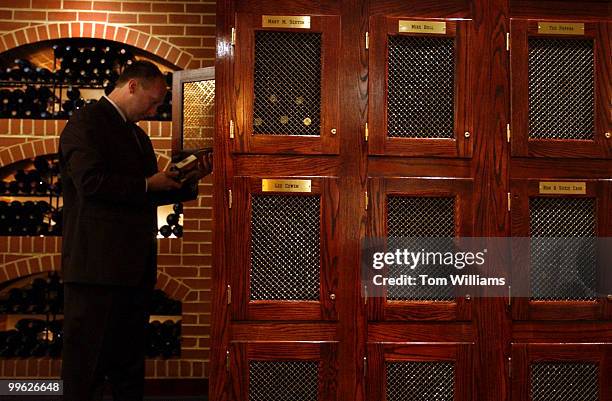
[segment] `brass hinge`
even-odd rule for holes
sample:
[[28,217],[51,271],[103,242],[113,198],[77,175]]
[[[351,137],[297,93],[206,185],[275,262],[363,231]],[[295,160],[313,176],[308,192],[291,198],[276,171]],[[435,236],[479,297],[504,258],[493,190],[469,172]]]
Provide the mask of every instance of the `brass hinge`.
[[510,51],[510,33],[508,33],[510,32],[506,33],[506,50],[509,51]]
[[369,136],[369,131],[368,124],[366,121],[365,128],[365,140],[367,143]]
[[235,46],[236,36],[236,30],[233,26],[231,29],[231,33],[230,44],[233,46]]
[[507,208],[510,213],[511,210],[511,194],[509,191],[507,194]]
[[234,129],[235,131],[234,121],[232,120],[230,120],[229,125],[229,135],[230,139],[233,139],[234,137]]
[[510,124],[507,124],[507,142],[510,143],[511,139],[511,128]]
[[508,373],[510,380],[512,377],[512,360],[510,356],[508,359]]
[[369,49],[369,32],[366,32],[365,35],[365,48],[368,49]]
[[229,285],[227,285],[227,304],[230,305],[232,300],[231,286]]
[[364,285],[364,304],[367,305],[368,297],[368,289],[367,285]]
[[228,190],[228,204],[230,210],[232,207],[233,199],[232,194],[232,190],[230,190],[232,189]]
[[226,371],[230,372],[230,351],[228,350],[226,350]]
[[511,286],[508,286],[508,307],[511,307],[512,303],[512,299]]
[[365,210],[368,210],[369,200],[368,193],[366,190],[365,195]]
[[363,369],[364,377],[367,377],[367,357],[364,356],[363,359]]

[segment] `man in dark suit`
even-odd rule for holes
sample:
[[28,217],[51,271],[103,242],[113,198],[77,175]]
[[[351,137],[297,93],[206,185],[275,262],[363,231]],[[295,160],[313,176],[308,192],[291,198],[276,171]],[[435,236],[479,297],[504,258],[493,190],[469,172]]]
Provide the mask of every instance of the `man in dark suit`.
[[111,94],[75,113],[68,122],[60,137],[60,159],[64,195],[62,264],[65,288],[63,365],[64,397],[66,401],[101,400],[105,379],[110,380],[114,399],[118,401],[142,400],[144,383],[145,327],[148,320],[149,298],[156,282],[157,206],[196,198],[198,179],[211,171],[210,159],[200,160],[199,167],[189,173],[189,179],[181,183],[176,172],[158,172],[155,154],[150,139],[135,123],[148,116],[153,116],[165,97],[166,87],[162,74],[154,64],[138,60],[124,70]]

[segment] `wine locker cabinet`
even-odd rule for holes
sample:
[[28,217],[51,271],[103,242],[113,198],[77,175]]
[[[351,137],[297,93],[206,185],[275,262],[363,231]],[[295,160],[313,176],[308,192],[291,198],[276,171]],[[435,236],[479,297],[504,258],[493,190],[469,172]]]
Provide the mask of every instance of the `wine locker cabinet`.
[[338,191],[336,179],[332,177],[302,177],[280,178],[236,177],[233,182],[231,218],[232,236],[236,241],[236,246],[231,258],[233,298],[232,303],[232,314],[235,320],[332,320],[336,318],[335,303],[337,279],[337,245],[333,238],[337,235]]
[[369,77],[368,152],[375,155],[460,157],[471,157],[473,146],[470,97],[473,96],[467,71],[468,65],[467,55],[470,21],[456,20],[403,18],[383,16],[370,17],[368,40],[369,54]]
[[[410,245],[411,239],[418,242],[418,250],[422,247],[442,252],[453,250],[455,237],[470,237],[472,232],[472,214],[471,207],[472,181],[467,179],[389,178],[369,178],[368,193],[372,195],[368,207],[368,237],[373,238],[382,238],[387,249],[401,249]],[[368,298],[368,318],[375,321],[394,320],[470,320],[471,314],[470,295],[465,293],[459,293],[451,286],[389,286],[384,293]],[[431,277],[445,277],[452,272],[445,266],[428,266],[428,272],[418,269],[414,270],[413,278],[418,279],[419,274],[427,274]],[[398,277],[402,274],[408,274],[405,266],[401,265],[388,268],[387,277]],[[374,291],[366,289],[369,296]],[[367,285],[373,285],[369,279]]]
[[254,401],[281,401],[292,400],[315,401],[336,401],[337,379],[336,343],[282,343],[268,342],[266,343],[233,343],[231,350],[232,357],[229,368],[233,376],[232,392],[236,395],[236,399]]
[[[219,0],[217,6],[214,250],[211,340],[210,398],[220,401],[298,400],[379,401],[517,401],[612,401],[608,382],[612,336],[612,266],[604,239],[612,236],[611,66],[612,11],[606,1],[464,0],[414,1],[388,0],[323,0],[319,1]],[[403,249],[453,255],[453,262],[427,262],[414,268],[385,261],[375,266],[372,252],[395,252]],[[457,252],[480,252],[481,239],[486,241],[484,262],[456,266]],[[377,284],[375,275],[400,281]]]
[[394,344],[368,344],[367,385],[367,399],[373,401],[435,400],[446,401],[468,401],[473,400],[472,388],[473,384],[471,346],[466,344]]
[[520,320],[590,320],[612,319],[611,278],[609,250],[605,249],[605,242],[597,242],[598,237],[610,237],[612,233],[612,187],[607,180],[582,180],[562,181],[513,179],[511,183],[512,206],[512,236],[526,239],[530,243],[513,250],[513,283],[518,297],[513,300],[512,311],[513,318]]
[[532,20],[513,19],[510,24],[511,44],[512,152],[513,156],[581,158],[612,158],[612,114],[610,113],[612,56],[610,36],[612,26],[610,22],[571,21],[564,22],[548,21],[544,19]]
[[612,368],[612,344],[563,344],[519,343],[512,345],[512,400],[521,401],[566,400],[590,400],[595,401],[612,399],[612,387],[609,380],[609,373]]
[[230,131],[232,151],[240,153],[338,154],[340,135],[338,131],[338,53],[340,49],[340,21],[338,16],[272,16],[238,13],[236,17],[235,67],[236,97],[236,125],[232,119]]

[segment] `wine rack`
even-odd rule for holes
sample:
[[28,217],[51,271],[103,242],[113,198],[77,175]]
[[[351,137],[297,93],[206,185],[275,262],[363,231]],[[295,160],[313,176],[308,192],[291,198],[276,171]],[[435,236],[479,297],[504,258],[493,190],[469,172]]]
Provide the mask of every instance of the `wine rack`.
[[[0,358],[50,357],[55,358],[61,357],[63,338],[63,282],[57,271],[30,276],[14,282],[5,283],[4,288],[0,288]],[[182,305],[180,301],[169,298],[162,290],[156,289],[152,294],[149,312],[151,317],[147,326],[147,340],[146,351],[149,358],[161,357],[166,358],[180,356],[181,318]]]
[[5,167],[0,182],[0,236],[60,236],[62,232],[62,185],[59,170],[59,163],[56,155],[50,156],[39,156],[33,160],[24,160]]
[[[68,119],[75,111],[89,104],[95,103],[103,93],[108,95],[114,89],[116,81],[123,69],[138,59],[147,59],[147,56],[136,55],[138,51],[125,45],[118,46],[111,42],[99,39],[66,39],[47,42],[50,44],[44,51],[47,61],[42,65],[38,65],[23,56],[23,52],[19,53],[20,57],[12,59],[9,54],[4,54],[4,59],[13,60],[12,64],[1,66],[0,71],[0,118],[57,119]],[[168,91],[163,103],[159,106],[157,115],[151,120],[171,121],[172,99],[171,89],[172,83],[172,71],[167,71],[165,75]]]

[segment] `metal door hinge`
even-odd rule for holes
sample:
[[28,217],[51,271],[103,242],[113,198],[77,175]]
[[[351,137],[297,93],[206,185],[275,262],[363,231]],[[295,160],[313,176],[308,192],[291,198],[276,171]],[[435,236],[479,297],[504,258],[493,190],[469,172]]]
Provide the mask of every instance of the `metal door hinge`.
[[369,32],[366,32],[365,35],[365,46],[366,50],[369,49]]
[[511,307],[512,303],[512,299],[511,286],[508,286],[508,307]]
[[507,124],[507,142],[510,143],[511,139],[511,128],[510,124]]
[[227,285],[227,304],[230,305],[232,300],[232,296],[231,287],[230,285]]
[[234,121],[232,120],[230,120],[229,125],[229,135],[230,139],[233,139],[234,137],[234,129],[235,131]]
[[233,46],[235,46],[236,36],[236,30],[233,26],[231,29],[231,33],[230,44]]
[[230,190],[232,189],[228,190],[228,204],[230,210],[232,207],[233,199],[232,194],[232,190]]
[[511,194],[509,191],[507,194],[507,209],[510,213],[511,209]]
[[366,190],[365,195],[365,210],[368,210],[369,200],[368,193]]
[[369,132],[368,123],[366,123],[365,126],[365,140],[367,143],[369,136]]
[[367,377],[367,357],[364,356],[363,359],[363,369],[364,377]]
[[367,285],[364,285],[364,304],[367,305],[368,297],[368,289]]
[[228,350],[226,350],[226,371],[230,372],[230,351]]
[[512,377],[512,360],[510,356],[508,359],[508,373],[510,380]]
[[506,33],[506,50],[509,51],[510,51],[510,33],[508,33],[510,32]]

